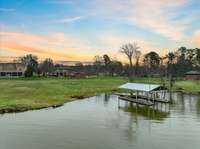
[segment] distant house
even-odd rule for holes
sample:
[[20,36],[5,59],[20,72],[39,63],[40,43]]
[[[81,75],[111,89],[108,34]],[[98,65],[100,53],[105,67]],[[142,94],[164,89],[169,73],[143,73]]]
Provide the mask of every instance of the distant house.
[[95,74],[91,72],[84,71],[83,69],[79,68],[79,66],[66,66],[60,65],[62,66],[56,66],[56,69],[52,72],[48,73],[48,76],[61,77],[66,77],[79,78],[83,78],[91,76],[94,76]]
[[0,77],[3,76],[21,76],[23,75],[26,68],[23,64],[19,63],[0,63]]
[[200,72],[198,71],[188,71],[190,72],[186,72],[185,75],[185,79],[188,80],[200,80]]

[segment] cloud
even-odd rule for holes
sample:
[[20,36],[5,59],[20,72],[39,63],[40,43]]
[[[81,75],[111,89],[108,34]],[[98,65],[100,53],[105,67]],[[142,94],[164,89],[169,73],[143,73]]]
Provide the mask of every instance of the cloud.
[[[104,49],[108,49],[115,50],[117,52],[118,52],[120,48],[123,44],[132,43],[137,42],[140,47],[140,51],[141,49],[143,53],[147,52],[147,51],[155,49],[155,45],[153,43],[149,42],[144,39],[133,35],[129,35],[118,32],[112,32],[108,33],[102,34],[102,36],[99,36],[97,41],[103,45],[104,45]],[[111,52],[113,52],[112,50]]]
[[[50,57],[54,59],[71,60],[77,59],[82,60],[86,60],[91,58],[90,54],[82,53],[81,54],[81,50],[88,49],[87,45],[79,40],[69,36],[67,38],[64,33],[52,33],[48,35],[44,35],[42,36],[29,34],[25,33],[15,32],[0,32],[1,40],[0,45],[0,49],[12,51],[21,53],[25,54],[29,53],[33,53],[43,58],[44,57]],[[79,53],[76,52],[79,51]]]
[[[189,14],[183,18],[178,18],[180,14],[181,16],[181,12],[180,10],[184,8],[189,2],[189,0],[134,0],[127,0],[123,1],[119,0],[111,0],[107,1],[101,0],[96,0],[93,6],[97,6],[93,9],[94,13],[96,10],[96,15],[100,15],[102,16],[109,17],[116,20],[120,20],[120,22],[129,23],[137,26],[141,28],[149,30],[153,32],[161,35],[169,39],[178,41],[184,38],[184,31],[193,20],[195,16],[190,16]],[[193,19],[190,18],[192,17]]]
[[0,8],[0,12],[12,12],[16,10],[12,8]]
[[193,35],[191,39],[192,46],[193,45],[197,47],[200,47],[200,29],[198,30],[196,30]]
[[55,21],[58,23],[70,23],[83,19],[83,17],[81,16],[78,16],[74,17],[67,17],[63,19]]
[[18,32],[0,32],[1,40],[0,45],[0,49],[8,50],[6,53],[8,56],[9,52],[11,56],[17,56],[12,54],[18,53],[21,55],[32,53],[37,55],[41,58],[49,57],[55,60],[83,60],[85,61],[92,60],[94,56],[98,54],[101,55],[105,53],[112,55],[116,57],[121,57],[118,51],[121,45],[130,42],[137,42],[141,47],[142,52],[144,53],[148,50],[153,49],[153,45],[141,38],[136,37],[124,34],[117,32],[106,32],[99,35],[93,36],[92,43],[89,39],[84,40],[83,38],[72,35],[67,35],[61,32],[52,33],[45,35],[35,35],[26,33]]

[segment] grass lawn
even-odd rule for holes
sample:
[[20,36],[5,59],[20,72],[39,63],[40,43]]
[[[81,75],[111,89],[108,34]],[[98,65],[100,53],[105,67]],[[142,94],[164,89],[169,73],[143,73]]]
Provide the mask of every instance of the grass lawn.
[[[113,90],[117,88],[121,84],[127,82],[127,78],[119,77],[93,77],[95,78],[78,79],[56,78],[29,78],[31,79],[23,78],[17,78],[13,79],[3,78],[0,79],[0,112],[7,112],[24,111],[32,109],[38,109],[46,107],[61,105],[66,102],[71,101],[73,97],[84,97],[94,95],[98,93],[108,92]],[[174,90],[181,89],[185,91],[195,93],[200,92],[200,81],[177,81],[174,87]],[[131,81],[135,82],[146,83],[154,83],[159,84],[161,79],[157,78],[150,78],[152,79],[144,78],[135,78]]]
[[119,77],[94,77],[96,78],[80,79],[54,78],[35,78],[27,79],[23,78],[9,79],[3,78],[5,79],[0,79],[0,112],[25,111],[25,110],[36,109],[57,105],[61,105],[66,102],[72,100],[72,97],[78,97],[78,96],[82,97],[94,95],[98,93],[107,92],[117,88],[117,86],[127,81],[125,78]]
[[196,93],[200,93],[200,81],[192,81],[186,80],[188,81],[182,80],[180,81],[178,81],[175,83],[174,90],[180,90],[180,89],[187,92]]
[[[181,91],[193,93],[200,93],[200,80],[196,81],[198,80],[193,81],[189,80],[177,80],[174,85],[173,88],[174,91]],[[132,82],[143,83],[161,84],[161,82],[160,78],[149,78],[151,79],[142,77],[140,78],[134,78],[133,77]],[[167,87],[169,84],[169,82],[167,81],[165,83]]]

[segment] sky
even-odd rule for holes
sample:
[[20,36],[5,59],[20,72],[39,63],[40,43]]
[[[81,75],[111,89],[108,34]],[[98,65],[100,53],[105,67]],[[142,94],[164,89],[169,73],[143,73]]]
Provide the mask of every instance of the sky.
[[99,55],[108,54],[112,57],[121,60],[125,59],[119,51],[123,44],[137,42],[143,54],[153,50],[157,52],[161,55],[164,55],[168,52],[173,51],[182,46],[190,48],[200,48],[200,0],[0,0],[0,61],[11,60],[15,59],[20,56],[31,53],[38,56],[40,59],[51,58],[56,61],[58,60],[75,61],[92,61],[95,55]]

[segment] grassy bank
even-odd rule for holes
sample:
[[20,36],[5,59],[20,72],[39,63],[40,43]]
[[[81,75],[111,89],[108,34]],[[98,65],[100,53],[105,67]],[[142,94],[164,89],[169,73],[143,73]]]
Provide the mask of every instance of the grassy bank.
[[73,98],[79,98],[94,95],[98,93],[110,91],[114,89],[120,84],[126,81],[126,79],[119,77],[97,77],[99,78],[78,79],[56,78],[38,78],[24,79],[26,78],[8,79],[9,78],[0,79],[0,113],[9,112],[24,111],[32,109],[38,109],[46,107],[62,105],[64,103],[69,101]]
[[[193,94],[200,93],[200,80],[196,81],[198,80],[193,81],[189,80],[185,80],[179,79],[181,80],[176,80],[174,85],[173,87],[173,91],[181,91],[189,93],[195,93]],[[161,84],[161,79],[159,78],[146,78],[143,77],[139,78],[131,78],[132,82],[143,83]],[[165,77],[165,84],[168,88],[169,84],[169,83],[167,79]]]
[[[61,105],[66,102],[73,100],[73,98],[80,98],[97,94],[98,93],[107,92],[111,91],[116,88],[121,84],[122,84],[128,80],[122,77],[93,77],[95,78],[79,79],[55,78],[28,78],[30,79],[22,78],[14,78],[16,79],[2,78],[0,80],[0,113],[9,112],[24,111],[34,109],[38,109],[53,106],[57,106]],[[200,81],[180,81],[175,82],[174,90],[180,90],[188,92],[196,93],[200,92]],[[146,83],[152,83],[159,84],[161,79],[157,78],[150,78],[152,79],[144,78],[135,78],[131,81],[135,82]]]

